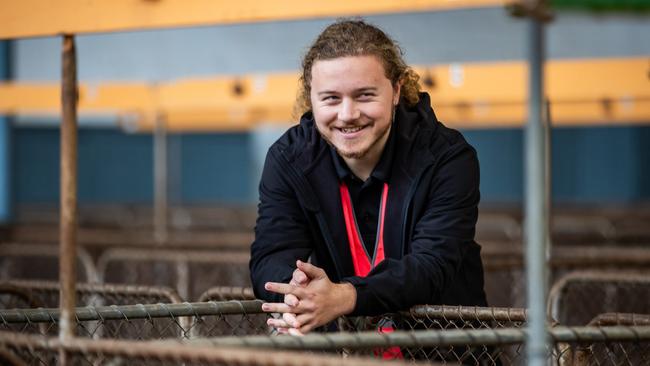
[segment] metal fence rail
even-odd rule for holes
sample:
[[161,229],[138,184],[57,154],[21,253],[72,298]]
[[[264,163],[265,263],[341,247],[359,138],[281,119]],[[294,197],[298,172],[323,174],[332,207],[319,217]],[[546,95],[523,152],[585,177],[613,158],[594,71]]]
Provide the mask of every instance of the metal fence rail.
[[[26,244],[0,243],[0,279],[28,279],[51,280],[58,278],[59,254],[58,247],[46,244]],[[79,272],[79,280],[87,282],[97,282],[97,271],[93,261],[89,253],[80,247],[77,253],[77,267],[82,270]],[[38,267],[38,272],[33,269]]]
[[563,325],[584,325],[600,313],[611,312],[624,312],[650,314],[650,278],[649,273],[643,273],[627,271],[608,272],[594,271],[577,271],[566,274],[554,284],[549,293],[549,313]]
[[[191,340],[189,342],[206,345],[238,347],[325,351],[352,354],[377,354],[381,352],[399,347],[399,354],[406,358],[423,360],[482,365],[525,365],[527,361],[523,353],[522,345],[527,336],[527,330],[511,328],[501,329],[477,329],[396,331],[388,333],[369,332],[355,333],[312,334],[301,337],[273,337],[263,336],[231,337]],[[552,342],[552,348],[548,349],[547,357],[553,364],[606,365],[644,365],[650,363],[650,326],[629,327],[624,325],[611,327],[557,327],[548,329]],[[512,346],[517,351],[513,354],[507,354],[500,351],[503,346]]]
[[[273,330],[266,325],[269,314],[262,312],[260,300],[235,301],[166,304],[147,304],[112,306],[90,306],[77,308],[75,314],[80,336],[93,337],[97,338],[97,332],[101,330],[104,337],[113,338],[157,339],[166,338],[189,338],[232,335],[271,334]],[[338,320],[338,329],[346,331],[360,331],[377,328],[388,322],[394,323],[397,329],[465,329],[507,327],[521,327],[526,319],[525,309],[491,308],[453,306],[417,306],[406,312],[375,317],[345,317]],[[19,331],[25,333],[41,333],[44,324],[49,329],[56,328],[60,313],[58,308],[41,309],[22,309],[0,310],[0,329]],[[128,332],[133,328],[134,332]]]
[[[590,270],[597,271],[642,271],[650,274],[650,250],[645,248],[635,248],[587,246],[566,246],[553,249],[551,258],[549,263],[551,272],[551,283],[558,280],[567,273],[577,270],[586,271]],[[484,267],[485,289],[489,304],[495,306],[521,307],[525,306],[525,291],[526,287],[523,262],[519,247],[485,244],[482,253]],[[591,317],[587,317],[582,323],[576,323],[571,325],[584,325]],[[618,311],[640,311],[634,309]],[[590,314],[593,316],[605,310]]]
[[[215,365],[260,366],[300,366],[312,364],[322,366],[369,366],[377,364],[378,359],[365,359],[358,357],[343,358],[331,355],[317,355],[306,353],[266,350],[260,351],[247,349],[183,344],[176,342],[151,342],[139,341],[136,345],[132,342],[103,340],[97,341],[78,339],[68,342],[62,342],[55,338],[18,335],[12,333],[0,332],[0,361],[12,360],[16,363],[2,363],[12,365],[55,365],[59,363],[58,352],[63,349],[69,359],[69,363],[75,365]],[[405,363],[390,362],[391,365],[400,366]]]
[[[78,305],[85,306],[120,305],[162,303],[179,303],[183,301],[176,292],[168,288],[160,287],[128,285],[77,283],[76,288],[76,297]],[[40,307],[51,308],[58,307],[60,287],[59,282],[47,281],[15,280],[0,281],[0,299],[7,299],[6,303],[0,302],[0,309],[21,308],[33,308]],[[31,306],[11,306],[7,303],[13,298],[29,298]]]
[[[272,329],[266,325],[267,314],[261,311],[261,300],[167,304],[155,304],[77,308],[76,315],[78,322],[77,332],[80,336],[95,338],[184,340],[204,345],[260,347],[325,351],[357,355],[384,355],[388,353],[396,357],[414,360],[490,365],[520,365],[526,362],[522,346],[526,334],[522,326],[526,320],[526,312],[522,309],[466,307],[452,306],[418,306],[407,312],[376,317],[343,318],[338,321],[338,333],[312,334],[302,337],[272,336]],[[548,359],[559,362],[593,359],[596,364],[635,365],[650,361],[650,327],[590,327],[572,328],[562,327],[550,328],[555,346],[548,351]],[[59,313],[58,309],[15,309],[0,311],[0,330],[13,330],[13,334],[34,333],[41,335],[55,334]],[[207,340],[203,337],[221,337]],[[386,325],[393,328],[387,333]]]
[[255,296],[251,287],[233,287],[223,286],[221,287],[214,287],[209,289],[199,296],[198,302],[215,301],[242,300],[255,300]]
[[[203,337],[260,335],[267,336],[273,334],[273,329],[265,325],[269,315],[261,311],[261,300],[169,304],[159,304],[93,307],[78,308],[76,312],[78,323],[77,333],[83,337],[130,339],[199,339]],[[336,325],[339,331],[360,332],[371,330],[376,334],[378,328],[390,323],[397,329],[469,329],[499,327],[521,327],[526,319],[525,309],[490,308],[451,306],[417,306],[406,312],[375,317],[341,318]],[[422,360],[470,360],[493,363],[500,359],[518,359],[518,346],[512,347],[505,344],[496,347],[481,346],[477,348],[459,345],[454,348],[405,349],[400,357]],[[0,312],[0,329],[8,329],[24,333],[53,334],[59,317],[59,309],[15,309]],[[231,288],[221,292],[232,295]],[[370,354],[376,354],[379,350],[371,350]]]
[[[77,336],[95,338],[140,339],[142,340],[190,338],[202,336],[240,335],[249,334],[269,334],[270,330],[265,323],[269,315],[261,311],[261,301],[230,301],[224,302],[183,303],[171,304],[146,304],[78,307],[75,312],[77,323]],[[22,333],[34,333],[43,335],[56,334],[60,312],[58,308],[41,308],[39,309],[20,309],[0,310],[0,329]]]
[[138,249],[108,249],[98,258],[97,266],[102,282],[113,283],[137,283],[143,285],[168,286],[176,289],[183,299],[196,299],[213,285],[250,287],[250,278],[248,264],[250,253],[241,251],[227,252],[220,252],[197,250],[175,250],[159,249],[155,251]]
[[642,325],[646,326],[646,325],[650,326],[650,314],[621,313],[604,313],[600,314],[591,320],[588,325],[597,326],[625,325],[641,326]]

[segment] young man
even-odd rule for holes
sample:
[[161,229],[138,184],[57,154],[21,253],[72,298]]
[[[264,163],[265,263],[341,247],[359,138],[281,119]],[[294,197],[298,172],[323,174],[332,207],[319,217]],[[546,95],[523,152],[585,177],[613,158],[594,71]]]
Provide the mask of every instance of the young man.
[[291,128],[269,149],[260,186],[260,201],[255,240],[251,249],[250,271],[256,296],[269,302],[263,305],[264,311],[284,314],[281,318],[268,320],[270,324],[284,333],[302,334],[344,315],[375,315],[407,309],[417,304],[486,305],[479,245],[473,241],[479,201],[479,169],[475,151],[460,134],[437,121],[427,93],[419,93],[418,76],[403,61],[400,50],[392,40],[378,28],[358,20],[344,20],[330,25],[321,33],[304,57],[299,102],[304,112],[298,125]]

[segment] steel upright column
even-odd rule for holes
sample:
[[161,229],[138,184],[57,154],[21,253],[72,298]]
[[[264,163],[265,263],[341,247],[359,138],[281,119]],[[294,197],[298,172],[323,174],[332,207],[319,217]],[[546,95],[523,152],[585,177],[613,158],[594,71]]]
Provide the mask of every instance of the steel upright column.
[[528,24],[528,66],[529,82],[528,121],[525,132],[526,157],[525,178],[525,212],[526,254],[527,294],[529,313],[529,329],[527,343],[527,352],[528,364],[534,366],[542,366],[546,364],[547,356],[548,333],[546,327],[546,296],[547,284],[546,247],[548,235],[548,213],[545,207],[547,203],[546,176],[546,153],[545,148],[546,144],[544,110],[544,52],[543,23],[538,11],[543,7],[543,1],[533,1],[529,2],[532,12],[527,20]]
[[[0,223],[7,224],[11,222],[12,216],[11,187],[11,135],[12,129],[10,120],[5,116],[0,116]],[[0,82],[11,79],[10,60],[10,50],[9,41],[0,41]]]
[[153,143],[154,147],[154,233],[154,237],[157,242],[162,243],[167,242],[168,230],[167,218],[168,216],[168,175],[167,168],[168,164],[167,155],[167,137],[166,122],[164,117],[160,113],[156,117]]
[[60,302],[61,314],[59,326],[59,334],[62,341],[69,339],[74,336],[75,320],[73,316],[75,307],[76,261],[77,199],[77,114],[78,94],[75,41],[73,35],[65,35],[63,39],[62,64],[62,119],[60,139],[61,168],[60,207],[60,270],[59,279],[61,287],[60,294]]

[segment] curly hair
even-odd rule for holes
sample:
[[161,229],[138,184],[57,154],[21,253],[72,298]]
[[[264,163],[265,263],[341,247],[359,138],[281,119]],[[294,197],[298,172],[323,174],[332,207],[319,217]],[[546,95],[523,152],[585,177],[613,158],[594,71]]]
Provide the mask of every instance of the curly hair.
[[401,83],[401,99],[409,105],[415,105],[419,100],[419,94],[420,88],[418,83],[419,77],[417,73],[403,61],[402,51],[396,43],[379,28],[360,19],[341,19],[330,25],[318,36],[305,55],[302,62],[302,74],[300,78],[300,86],[294,112],[298,116],[305,112],[311,110],[311,73],[313,64],[317,61],[350,56],[363,56],[372,55],[376,57],[382,62],[386,76],[394,86]]

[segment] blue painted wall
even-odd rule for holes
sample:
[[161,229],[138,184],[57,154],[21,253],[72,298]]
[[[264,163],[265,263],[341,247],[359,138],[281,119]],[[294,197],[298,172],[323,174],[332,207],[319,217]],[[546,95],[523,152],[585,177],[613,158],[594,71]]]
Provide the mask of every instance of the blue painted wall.
[[467,140],[477,151],[481,173],[480,189],[482,202],[490,201],[507,202],[518,202],[522,200],[523,194],[523,134],[521,129],[497,129],[495,130],[466,130],[462,132]]
[[[248,147],[248,136],[244,134],[170,135],[169,152],[170,200],[175,203],[246,203],[252,200],[251,189],[245,184],[251,180],[251,158]],[[127,134],[115,129],[80,128],[78,136],[78,199],[80,203],[151,203],[153,195],[153,151],[151,135],[139,134]],[[13,129],[14,183],[14,194],[18,203],[57,203],[59,195],[59,132],[57,128],[34,127],[21,127]]]
[[249,134],[240,133],[234,134],[186,134],[177,136],[181,144],[180,154],[181,170],[180,195],[182,202],[203,204],[208,203],[252,203],[255,197],[252,193],[250,183],[254,174],[254,166],[250,148],[250,138]]
[[[555,128],[552,133],[552,194],[555,202],[574,203],[629,203],[650,202],[650,126],[634,127]],[[519,129],[507,129],[503,130],[469,130],[463,132],[467,139],[477,150],[481,167],[481,190],[483,202],[521,202],[523,198],[523,131]]]

